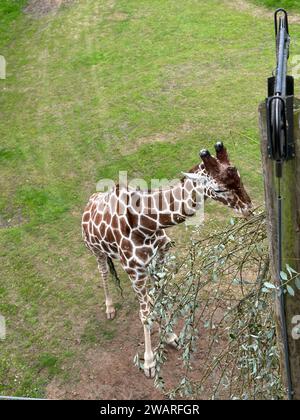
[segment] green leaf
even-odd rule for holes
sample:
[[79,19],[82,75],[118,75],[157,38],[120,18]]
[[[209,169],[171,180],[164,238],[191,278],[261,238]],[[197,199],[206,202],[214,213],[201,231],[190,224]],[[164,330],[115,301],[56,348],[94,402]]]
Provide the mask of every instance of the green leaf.
[[287,291],[291,296],[295,296],[295,293],[293,288],[289,285],[285,286],[287,287]]
[[300,290],[300,277],[297,277],[295,280],[295,284],[298,290]]
[[282,271],[281,270],[280,275],[281,279],[285,281],[287,281],[288,278],[286,273]]
[[289,273],[289,274],[293,273],[297,274],[297,271],[296,271],[287,264],[286,263],[286,268]]
[[276,286],[273,284],[269,282],[265,282],[264,285],[266,288],[271,289],[276,289]]

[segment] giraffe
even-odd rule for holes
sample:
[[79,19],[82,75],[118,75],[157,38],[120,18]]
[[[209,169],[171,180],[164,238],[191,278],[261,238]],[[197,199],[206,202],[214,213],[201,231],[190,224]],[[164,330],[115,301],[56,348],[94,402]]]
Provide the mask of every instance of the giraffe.
[[[201,161],[182,177],[176,184],[169,187],[151,191],[145,191],[118,185],[114,186],[110,191],[103,193],[96,193],[91,196],[82,216],[82,226],[83,238],[88,249],[95,255],[102,278],[105,295],[106,311],[107,318],[111,320],[115,317],[115,310],[108,286],[108,268],[113,266],[112,259],[118,259],[122,267],[129,276],[140,305],[140,317],[144,330],[145,347],[144,360],[144,372],[146,376],[152,378],[155,374],[155,365],[154,356],[151,345],[151,333],[150,328],[146,321],[151,309],[151,302],[147,292],[147,285],[148,275],[147,268],[154,255],[158,256],[160,264],[164,262],[164,257],[170,246],[171,241],[164,230],[184,222],[187,218],[196,214],[200,201],[199,197],[210,198],[230,207],[245,217],[249,216],[252,207],[251,200],[244,187],[238,170],[231,165],[226,148],[222,142],[215,143],[216,157],[212,156],[206,148],[200,152]],[[175,334],[170,334],[167,340],[168,344],[176,346],[177,338]]]

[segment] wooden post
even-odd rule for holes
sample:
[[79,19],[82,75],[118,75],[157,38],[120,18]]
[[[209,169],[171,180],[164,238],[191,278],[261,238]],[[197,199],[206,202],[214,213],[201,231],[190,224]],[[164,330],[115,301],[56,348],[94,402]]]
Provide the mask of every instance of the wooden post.
[[[283,243],[282,250],[282,263],[283,271],[286,271],[286,263],[298,272],[300,272],[300,100],[295,98],[294,111],[294,130],[295,148],[296,158],[284,163],[283,170],[283,176],[281,180],[282,212],[283,215],[282,220],[283,225],[282,236]],[[268,158],[267,147],[266,109],[265,102],[259,105],[259,119],[261,135],[261,144],[262,164],[264,180],[266,213],[269,244],[271,274],[273,282],[278,285],[279,283],[278,260],[278,243],[277,239],[278,235],[277,222],[277,195],[278,181],[275,176],[274,169],[274,162]],[[294,297],[286,293],[284,296],[285,301],[287,330],[289,347],[289,355],[293,389],[294,393],[293,398],[300,401],[300,334],[298,339],[294,338],[297,330],[297,324],[300,328],[300,291],[296,288],[294,284],[291,284],[295,291]],[[276,299],[275,306],[275,312],[277,328],[277,334],[279,349],[281,357],[281,368],[283,381],[286,386],[286,369],[283,348],[283,340],[281,334],[281,318],[279,308],[279,298]]]

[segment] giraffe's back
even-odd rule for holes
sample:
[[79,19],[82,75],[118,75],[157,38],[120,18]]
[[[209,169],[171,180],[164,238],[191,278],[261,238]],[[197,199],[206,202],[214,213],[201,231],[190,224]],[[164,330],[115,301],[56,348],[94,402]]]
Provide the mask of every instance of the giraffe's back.
[[109,205],[111,196],[110,193],[95,193],[90,198],[84,210],[82,218],[82,232],[84,241],[87,247],[96,255],[103,253],[112,258],[118,258],[118,245],[116,239],[113,234],[113,230],[111,226],[112,217],[112,213]]

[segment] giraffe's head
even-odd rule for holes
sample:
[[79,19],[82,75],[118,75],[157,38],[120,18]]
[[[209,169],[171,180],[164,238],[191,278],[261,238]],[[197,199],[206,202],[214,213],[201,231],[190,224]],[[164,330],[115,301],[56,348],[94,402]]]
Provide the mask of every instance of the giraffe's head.
[[216,157],[212,156],[207,149],[201,150],[200,157],[202,159],[202,163],[194,168],[194,174],[207,177],[208,182],[204,190],[205,195],[232,208],[237,212],[246,217],[251,214],[252,205],[251,200],[243,185],[240,175],[236,167],[231,164],[228,156],[227,151],[222,142],[215,143]]

